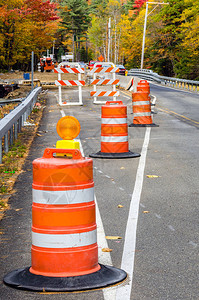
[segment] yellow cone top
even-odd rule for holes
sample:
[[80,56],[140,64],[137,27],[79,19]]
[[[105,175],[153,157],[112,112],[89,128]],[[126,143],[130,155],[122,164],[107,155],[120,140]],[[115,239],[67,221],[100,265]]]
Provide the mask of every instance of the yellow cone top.
[[71,140],[75,138],[79,135],[80,131],[80,124],[78,120],[74,117],[70,116],[67,116],[63,117],[58,121],[56,129],[57,129],[57,132],[60,137],[65,140]]

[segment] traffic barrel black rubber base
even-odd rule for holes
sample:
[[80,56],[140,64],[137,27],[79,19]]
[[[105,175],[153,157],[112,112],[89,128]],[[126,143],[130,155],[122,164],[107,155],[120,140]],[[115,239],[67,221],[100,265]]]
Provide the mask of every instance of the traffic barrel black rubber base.
[[99,158],[114,159],[131,158],[141,157],[139,153],[135,153],[130,151],[121,153],[107,153],[99,151],[100,152],[98,152],[94,154],[90,154],[89,156],[93,158]]
[[133,124],[133,123],[128,126],[130,127],[159,127],[159,125],[154,124],[156,123],[146,124]]
[[111,266],[100,265],[101,267],[99,271],[89,274],[80,276],[68,277],[50,277],[39,275],[32,274],[29,270],[30,267],[15,270],[11,272],[4,277],[4,282],[5,284],[17,289],[27,290],[41,292],[66,292],[81,291],[95,289],[103,288],[109,286],[117,284],[126,279],[127,275],[125,271]]

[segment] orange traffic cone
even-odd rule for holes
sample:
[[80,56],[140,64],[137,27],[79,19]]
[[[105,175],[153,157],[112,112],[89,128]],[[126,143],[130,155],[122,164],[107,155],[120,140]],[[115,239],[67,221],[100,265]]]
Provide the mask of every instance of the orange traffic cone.
[[102,106],[101,111],[102,112],[101,119],[102,120],[101,127],[101,151],[94,154],[89,155],[90,157],[99,158],[128,158],[139,157],[140,154],[129,151],[128,136],[127,113],[127,106],[121,101],[107,101],[105,105]]
[[133,123],[128,126],[131,127],[154,127],[158,127],[158,125],[154,124],[152,120],[151,113],[151,107],[150,100],[148,92],[139,91],[135,93],[132,93],[133,109]]
[[33,194],[32,217],[32,266],[13,271],[4,277],[4,283],[16,288],[37,291],[52,291],[56,292],[65,291],[76,291],[100,288],[115,284],[125,279],[127,275],[123,270],[109,266],[100,265],[98,262],[98,253],[95,211],[94,193],[93,170],[93,162],[91,158],[83,157],[78,149],[58,149],[46,148],[43,157],[33,161]]

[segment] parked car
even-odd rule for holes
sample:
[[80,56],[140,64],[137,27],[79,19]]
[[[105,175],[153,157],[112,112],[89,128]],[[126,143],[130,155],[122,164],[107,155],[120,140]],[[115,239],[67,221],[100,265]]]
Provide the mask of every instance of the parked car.
[[122,65],[117,65],[115,66],[119,68],[119,73],[116,73],[120,75],[125,75],[126,70],[124,66]]
[[85,63],[81,61],[82,62],[79,62],[80,67],[84,69],[86,69],[86,67],[87,67]]
[[88,67],[89,69],[93,68],[95,63],[97,63],[96,67],[102,67],[102,66],[101,62],[97,61],[90,61]]

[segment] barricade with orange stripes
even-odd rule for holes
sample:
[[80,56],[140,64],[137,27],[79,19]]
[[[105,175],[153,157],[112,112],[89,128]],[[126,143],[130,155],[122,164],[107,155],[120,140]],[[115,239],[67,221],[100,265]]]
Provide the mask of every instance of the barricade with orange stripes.
[[126,158],[139,157],[140,154],[129,151],[128,137],[127,114],[127,106],[121,101],[107,101],[105,105],[102,106],[101,111],[101,151],[90,155],[90,157],[99,158]]
[[[84,80],[82,80],[81,75],[84,74],[84,69],[80,67],[79,63],[73,63],[67,62],[67,67],[59,67],[54,69],[54,73],[58,73],[58,80],[55,80],[55,85],[58,86],[59,94],[59,105],[63,106],[64,105],[83,105],[82,98],[82,86],[86,85]],[[72,86],[77,87],[78,85],[79,95],[79,102],[75,102],[63,101],[62,98],[62,86]],[[61,78],[61,74],[77,74],[78,76],[78,80],[62,80]]]
[[13,287],[21,289],[37,291],[74,291],[85,290],[104,287],[115,284],[125,279],[127,275],[123,270],[109,266],[100,265],[98,262],[98,253],[95,211],[94,193],[93,170],[93,163],[92,159],[82,157],[81,152],[76,149],[58,149],[46,148],[43,157],[33,161],[33,187],[32,222],[32,265],[33,266],[13,271],[4,277],[4,282]]
[[[91,83],[93,86],[93,91],[91,91],[90,95],[94,97],[94,104],[103,104],[107,102],[105,101],[99,101],[98,102],[97,97],[113,97],[113,100],[116,101],[116,97],[120,96],[119,91],[116,91],[116,86],[119,82],[119,79],[116,79],[115,72],[119,72],[119,68],[115,67],[113,63],[107,62],[102,62],[102,67],[95,67],[96,63],[93,68],[90,72],[91,75],[93,75],[93,81],[92,79]],[[112,87],[112,91],[102,90],[97,90],[98,85],[99,86],[105,86],[107,85],[111,85]],[[109,74],[112,74],[113,79],[103,78],[101,79],[97,78],[97,75],[101,75],[105,76]]]
[[137,91],[139,92],[132,93],[132,97],[133,113],[133,123],[128,126],[131,127],[158,127],[158,125],[154,124],[151,115],[151,109],[150,98],[148,92],[144,91]]

